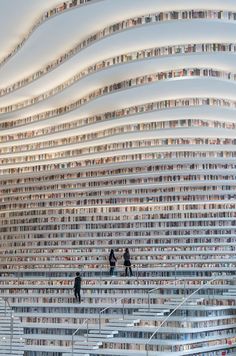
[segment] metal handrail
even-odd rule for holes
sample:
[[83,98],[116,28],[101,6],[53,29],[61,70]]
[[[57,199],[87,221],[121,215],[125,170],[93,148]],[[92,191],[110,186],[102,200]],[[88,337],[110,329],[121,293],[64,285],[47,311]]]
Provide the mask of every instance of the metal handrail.
[[[124,319],[124,301],[126,298],[129,299],[131,298],[126,296],[119,299],[115,302],[99,311],[99,332],[101,335],[101,317],[102,313],[110,308],[114,305],[121,301],[123,301],[122,306],[122,311],[123,321]],[[163,285],[159,286],[155,288],[148,291],[148,307],[150,310],[150,294],[155,291],[159,289],[163,288]],[[182,281],[182,279],[180,279],[176,280],[176,275],[175,273],[175,278],[174,283],[177,283],[178,281]],[[169,281],[171,282],[166,284],[169,284],[173,283],[173,282],[174,281]],[[175,265],[175,269],[176,271],[176,267]]]
[[168,315],[161,323],[158,327],[153,333],[145,345],[146,355],[147,356],[149,355],[149,352],[148,347],[150,343],[153,338],[166,322],[173,314],[177,310],[187,301],[200,290],[205,288],[205,287],[209,285],[216,280],[222,278],[222,275],[215,277],[209,281],[202,285],[196,290],[187,297],[184,298],[183,301],[178,304],[171,313],[168,314]]
[[[123,317],[124,320],[124,299],[128,297],[122,297],[110,305],[106,307],[99,311],[99,334],[101,334],[101,316],[103,312],[110,308],[114,305],[123,300],[122,306],[123,312],[122,311]],[[86,318],[83,323],[76,329],[72,335],[72,340],[71,355],[73,356],[74,354],[74,337],[77,333],[82,328],[85,323],[87,323],[87,342],[88,340],[88,323],[90,319]],[[101,273],[101,269],[100,271],[100,281],[102,277]],[[108,264],[105,266],[109,266]],[[83,270],[83,267],[82,268]]]
[[110,305],[106,307],[99,311],[99,334],[101,334],[101,317],[102,313],[115,305],[119,302],[123,301],[122,304],[122,309],[123,321],[124,319],[124,303],[125,305],[124,300],[127,299],[125,298],[130,299],[130,297],[125,296],[121,298],[116,301]]
[[[115,305],[119,302],[123,301],[122,304],[122,312],[123,320],[125,319],[124,306],[125,305],[124,301],[125,299],[129,299],[132,297],[130,297],[125,296],[121,298],[115,301],[115,302],[100,310],[98,314],[99,324],[99,333],[101,336],[101,317],[104,312],[109,309]],[[74,337],[77,333],[82,327],[85,323],[86,321],[87,323],[87,342],[88,340],[88,323],[89,319],[85,319],[84,321],[79,327],[72,335],[72,356],[73,356],[74,352],[73,350],[74,348]],[[156,288],[152,289],[149,291],[148,292],[148,300],[149,310],[150,308],[150,293],[151,293],[158,289],[163,288],[163,285],[161,285]],[[175,266],[175,278],[174,282],[177,283],[178,281],[182,281],[182,279],[180,279],[176,280],[176,264]],[[169,281],[171,282],[167,284],[169,284],[173,283],[173,281]],[[137,266],[137,273],[138,271],[138,264]],[[100,274],[100,280],[101,278],[101,272]],[[108,266],[110,265],[105,265]]]
[[[119,299],[115,302],[99,311],[99,332],[101,335],[101,317],[102,313],[110,308],[114,305],[118,303],[119,301],[123,301],[122,306],[122,311],[123,321],[124,319],[124,300],[128,297],[126,296]],[[156,290],[160,289],[164,286],[162,285],[148,291],[148,307],[150,310],[150,294]],[[175,266],[175,278],[174,283],[178,283],[176,282],[181,281],[183,280],[181,279],[176,280],[176,264]],[[136,265],[137,269],[137,281],[138,279],[138,264]],[[169,284],[173,283],[173,281],[169,281],[171,282],[167,284]],[[101,276],[100,274],[100,278],[101,280]],[[130,299],[130,297],[127,298]]]
[[14,321],[13,311],[11,306],[8,300],[8,298],[4,297],[1,298],[4,300],[5,304],[4,313],[5,311],[5,315],[6,317],[7,307],[8,306],[10,310],[10,355],[12,352],[12,347],[13,337]]
[[[88,340],[88,324],[90,319],[86,318],[83,323],[78,327],[72,335],[72,342],[71,355],[74,356],[74,337],[77,333],[78,331],[82,329],[83,326],[86,322],[87,326],[87,332],[86,337],[87,335],[87,342]],[[121,301],[128,297],[123,297],[119,299],[114,303],[106,307],[99,311],[99,334],[101,334],[101,316],[103,312],[110,308],[114,305],[120,301]],[[124,301],[122,306],[123,310],[123,320],[124,318]]]
[[10,307],[11,313],[12,315],[12,309],[7,297],[2,297],[3,301],[4,299],[5,305],[5,315],[6,313],[6,305],[8,305],[9,309]]
[[[171,285],[172,283],[176,284],[178,282],[184,281],[185,283],[185,280],[181,279],[176,280],[176,278],[174,281],[170,281],[168,282],[164,285],[157,285],[159,286],[155,288],[148,291],[148,308],[150,311],[150,294],[153,293],[153,292],[163,288],[163,287],[167,285]],[[184,283],[184,287],[185,289],[185,285]]]
[[87,323],[87,342],[88,340],[88,324],[89,320],[88,318],[84,320],[82,324],[80,324],[80,326],[76,329],[72,335],[72,340],[71,351],[71,355],[74,356],[74,338],[78,331],[81,330],[84,324]]

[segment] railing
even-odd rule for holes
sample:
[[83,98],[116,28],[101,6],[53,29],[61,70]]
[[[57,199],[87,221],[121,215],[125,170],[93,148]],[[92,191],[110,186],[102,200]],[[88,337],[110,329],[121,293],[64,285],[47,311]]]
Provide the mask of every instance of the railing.
[[163,287],[167,285],[171,285],[172,283],[176,284],[178,282],[184,281],[184,292],[186,289],[186,281],[182,279],[178,279],[177,281],[176,279],[173,281],[171,281],[167,283],[164,285],[157,285],[159,286],[155,288],[150,290],[146,293],[148,293],[148,308],[150,311],[150,294],[153,293],[153,292],[163,288]]
[[2,298],[4,301],[5,306],[4,307],[4,313],[6,318],[7,314],[7,306],[10,312],[10,341],[9,339],[10,343],[10,354],[12,354],[12,349],[13,337],[14,321],[13,311],[11,305],[10,306],[9,302],[7,298]]
[[108,310],[109,309],[115,305],[119,302],[123,301],[122,302],[122,317],[124,321],[125,317],[124,308],[125,302],[124,304],[125,299],[131,299],[131,297],[123,296],[125,297],[123,297],[119,299],[114,303],[110,305],[107,307],[106,307],[99,311],[98,317],[99,319],[99,334],[101,334],[101,317],[104,311]]
[[[102,314],[107,310],[111,308],[115,305],[120,302],[122,302],[122,315],[123,321],[125,318],[125,299],[131,299],[131,297],[124,296],[108,306],[100,310],[98,314],[99,328],[98,327],[99,333],[101,336],[101,332],[102,326],[101,328],[102,323],[101,318],[102,320]],[[87,332],[86,337],[88,342],[88,324],[89,320],[88,318],[84,320],[84,321],[72,335],[72,340],[71,355],[74,356],[74,338],[78,331],[81,330],[85,323],[86,323],[87,327]],[[163,288],[164,285],[157,285],[159,286],[155,288],[148,291],[148,307],[150,310],[150,294],[155,291],[159,289]],[[175,264],[175,280],[168,283],[166,284],[168,285],[172,283],[176,283],[183,280],[183,279],[176,279],[176,273],[177,267]],[[136,265],[136,276],[138,281],[138,274],[139,270],[138,269],[138,265]],[[100,281],[102,278],[102,272],[100,269]],[[186,282],[184,279],[184,290],[186,289]],[[110,265],[106,265],[108,271],[109,271]]]
[[168,314],[168,315],[161,323],[158,327],[153,333],[149,339],[145,344],[146,356],[149,356],[149,345],[154,336],[155,336],[162,327],[175,312],[177,310],[187,301],[194,295],[201,290],[212,283],[216,280],[222,278],[222,275],[215,277],[209,281],[202,285],[196,290],[187,297],[184,297],[183,301],[178,304],[171,313]]
[[[101,319],[102,313],[110,308],[115,304],[121,301],[122,301],[122,314],[123,320],[125,319],[124,308],[124,301],[125,299],[129,299],[131,298],[126,296],[119,299],[114,303],[103,309],[99,312],[99,317],[98,315],[99,321],[99,332],[101,335]],[[150,294],[159,289],[163,288],[164,285],[157,285],[159,286],[155,288],[148,291],[148,309],[150,309]],[[176,279],[176,273],[177,267],[175,264],[175,280],[173,281],[169,281],[171,282],[166,284],[168,285],[171,284],[174,282],[175,284],[178,282],[183,280],[183,279]],[[137,281],[139,277],[138,275],[139,273],[138,264],[134,267],[136,267],[136,275]],[[186,282],[184,279],[184,286],[185,293],[186,295]]]
[[74,356],[74,338],[78,332],[80,330],[81,330],[85,323],[86,323],[87,335],[87,342],[88,340],[88,327],[89,319],[87,319],[89,318],[85,319],[83,323],[81,324],[80,325],[72,335],[72,340],[71,338],[72,343],[71,348],[71,355]]
[[[72,341],[71,350],[71,355],[74,356],[74,338],[78,332],[79,331],[82,329],[86,322],[86,331],[87,329],[86,338],[88,343],[88,335],[89,337],[88,329],[89,321],[90,319],[88,318],[86,319],[85,319],[83,323],[78,327],[72,335],[71,343]],[[119,299],[114,303],[99,311],[99,317],[98,315],[99,323],[99,333],[101,336],[101,317],[102,313],[110,308],[114,305],[123,300],[122,306],[123,310],[122,312],[123,316],[123,320],[124,318],[124,301],[125,299],[129,299],[131,298],[123,297]]]
[[[120,301],[122,301],[122,314],[123,320],[125,319],[124,308],[124,301],[125,299],[129,299],[132,297],[128,297],[126,296],[117,300],[116,302],[109,306],[103,309],[99,312],[99,332],[101,335],[101,316],[103,312],[112,307],[112,306]],[[149,291],[148,292],[148,309],[150,309],[150,294],[155,291],[159,289],[163,288],[164,285],[161,285],[156,288],[152,289]],[[175,280],[174,283],[177,283],[178,281],[182,281],[180,278],[179,280]],[[167,285],[173,283],[173,281],[170,281],[170,283],[167,283]]]

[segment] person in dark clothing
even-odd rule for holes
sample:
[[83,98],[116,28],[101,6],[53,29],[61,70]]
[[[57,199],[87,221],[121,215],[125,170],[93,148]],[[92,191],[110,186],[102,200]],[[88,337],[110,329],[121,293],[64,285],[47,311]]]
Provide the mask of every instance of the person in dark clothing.
[[132,270],[131,266],[130,257],[129,249],[127,248],[126,247],[125,252],[123,256],[124,260],[125,272],[125,276],[128,276],[128,269],[131,277],[132,276],[133,276]]
[[110,269],[110,275],[112,276],[114,275],[114,271],[116,264],[117,260],[115,256],[114,251],[115,250],[111,249],[109,257]]
[[82,280],[79,272],[77,272],[76,275],[74,282],[74,293],[76,301],[78,298],[80,304],[81,301],[81,294],[80,296],[81,288],[81,282]]

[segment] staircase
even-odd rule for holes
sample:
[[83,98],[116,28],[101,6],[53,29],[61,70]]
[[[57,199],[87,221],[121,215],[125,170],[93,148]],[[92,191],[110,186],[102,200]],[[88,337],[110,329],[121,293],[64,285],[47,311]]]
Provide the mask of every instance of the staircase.
[[141,308],[137,311],[132,314],[136,316],[142,317],[142,319],[146,319],[162,317],[166,315],[166,313],[169,313],[170,311],[170,309],[163,308],[157,307],[150,306],[152,307],[148,308]]
[[[73,351],[73,356],[87,355],[91,353],[96,353],[96,350],[100,350],[97,352],[107,352],[103,348],[103,344],[110,340],[114,338],[119,338],[119,330],[125,331],[126,329],[130,330],[134,327],[139,326],[141,321],[149,321],[162,320],[170,313],[171,309],[159,306],[155,306],[151,305],[151,306],[139,308],[135,311],[133,311],[131,316],[127,316],[122,318],[109,318],[107,323],[103,324],[100,331],[99,327],[90,329],[84,334],[82,338],[76,339],[74,344]],[[71,356],[72,352],[67,352],[62,354],[65,356]]]
[[77,356],[84,355],[82,356],[89,355],[89,351],[98,350],[102,343],[97,341],[88,341],[85,339],[86,340],[76,341],[76,342],[74,346],[74,350],[70,352],[63,353],[63,356]]
[[73,353],[73,356],[87,355],[89,351],[96,350],[98,350],[102,344],[103,341],[109,338],[113,338],[119,332],[116,330],[111,329],[113,330],[108,330],[103,327],[100,331],[99,328],[90,329],[80,337],[81,336],[75,336],[73,344],[73,352],[71,346],[71,352],[69,352],[63,353],[63,356],[71,356]]
[[13,355],[20,356],[24,354],[23,330],[19,318],[15,317],[13,312],[8,303],[2,299],[0,299],[0,355]]
[[233,288],[231,288],[227,290],[227,291],[223,293],[224,296],[234,299],[236,299],[236,286]]
[[[3,287],[8,297],[12,299],[11,303],[16,311],[17,316],[21,317],[25,332],[25,337],[27,341],[25,348],[25,356],[29,356],[33,352],[42,355],[50,351],[50,355],[56,353],[62,356],[72,356],[72,335],[84,321],[89,320],[89,328],[84,324],[79,333],[75,334],[73,356],[88,355],[109,355],[109,351],[115,355],[121,348],[126,354],[130,352],[129,345],[136,344],[143,348],[148,339],[169,313],[175,309],[189,294],[198,289],[203,280],[199,280],[199,284],[194,284],[190,278],[176,283],[172,279],[166,280],[161,278],[155,279],[149,275],[143,279],[118,277],[114,279],[106,275],[92,278],[84,273],[83,280],[82,303],[74,302],[72,285],[62,285],[63,278],[55,276],[50,279],[50,283],[42,279],[42,287],[34,286],[32,279],[26,285],[21,279],[17,289],[10,284]],[[196,294],[181,307],[170,319],[169,323],[174,325],[170,329],[164,332],[172,336],[178,334],[182,340],[183,336],[193,332],[191,326],[194,321],[192,317],[187,315],[187,309],[193,314],[198,311],[203,314],[202,320],[211,323],[212,316],[221,323],[222,316],[218,315],[219,308],[230,329],[235,329],[235,312],[227,302],[227,298],[232,301],[232,297],[225,297],[226,291],[232,293],[235,286],[231,284],[232,280],[222,276],[222,283],[216,285],[216,289],[203,290],[203,294]],[[36,291],[30,298],[34,298],[35,302],[26,299],[22,302],[23,291],[34,287]],[[198,342],[197,333],[204,332],[208,328],[195,328],[194,332],[197,341],[186,340],[185,344],[190,346]],[[157,339],[152,346],[158,352],[158,347],[169,348],[162,339]],[[102,313],[101,320],[101,334],[99,330],[98,316],[102,309],[106,309],[106,313]],[[174,338],[170,344],[173,349],[182,347]],[[189,327],[182,326],[183,314],[188,322]],[[221,307],[213,303],[217,298],[217,302],[222,302]],[[54,321],[53,318],[63,319],[63,323]],[[31,320],[28,316],[28,307],[31,311]],[[42,294],[39,290],[46,290],[48,294]],[[209,344],[208,349],[212,350],[216,348]],[[36,297],[40,300],[36,306]],[[45,328],[51,332],[45,334]],[[206,339],[201,342],[211,343]],[[200,351],[202,346],[198,345]],[[154,293],[150,293],[154,288]],[[225,338],[229,337],[225,334]],[[142,339],[139,335],[143,335]]]
[[[114,328],[118,326],[119,327],[127,328],[128,327],[132,327],[140,323],[140,319],[109,319],[109,321],[106,325],[106,327],[110,328]],[[133,314],[134,316],[134,313]]]
[[[186,297],[184,296],[176,296],[172,298],[165,302],[166,305],[176,306],[183,302]],[[189,300],[185,301],[185,306],[196,306],[200,303],[205,299],[198,296],[195,297],[193,297]]]

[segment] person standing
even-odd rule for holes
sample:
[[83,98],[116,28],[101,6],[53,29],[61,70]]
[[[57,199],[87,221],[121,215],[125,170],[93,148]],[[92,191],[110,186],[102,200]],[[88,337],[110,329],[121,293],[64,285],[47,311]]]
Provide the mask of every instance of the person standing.
[[80,304],[81,301],[81,294],[80,296],[81,288],[81,283],[82,279],[79,272],[76,272],[76,276],[74,280],[74,293],[76,301],[78,298]]
[[130,256],[129,249],[127,248],[126,247],[125,252],[123,256],[124,260],[125,272],[125,276],[128,276],[128,269],[129,271],[130,276],[133,276],[131,265]]
[[111,249],[109,257],[110,269],[110,276],[114,276],[114,271],[116,264],[117,260],[115,256],[114,251],[115,250]]

